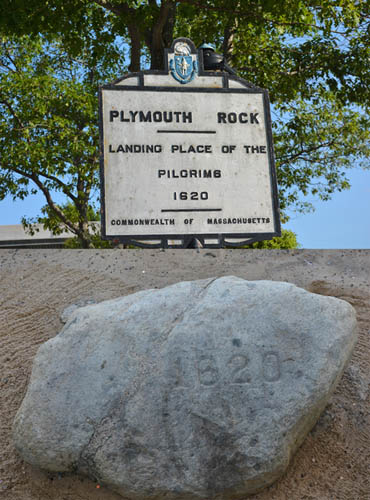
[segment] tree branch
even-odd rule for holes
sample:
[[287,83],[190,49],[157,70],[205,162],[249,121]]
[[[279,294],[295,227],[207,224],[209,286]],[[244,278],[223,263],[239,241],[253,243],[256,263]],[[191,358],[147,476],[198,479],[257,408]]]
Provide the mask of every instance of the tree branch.
[[10,54],[8,47],[6,43],[2,43],[3,47],[6,52],[6,56],[13,66],[14,66],[15,70],[13,69],[12,71],[16,73],[17,72],[19,72],[19,69],[15,61],[11,55]]
[[14,167],[12,171],[33,181],[42,192],[44,195],[50,208],[54,211],[64,224],[68,227],[78,236],[78,226],[69,221],[66,217],[62,211],[54,202],[51,197],[50,191],[42,182],[34,172],[30,173],[23,171]]
[[8,109],[11,115],[14,117],[21,129],[25,129],[26,128],[25,126],[7,98],[1,93],[0,94],[0,104],[1,104],[5,105]]
[[[44,172],[40,172],[39,175],[56,183],[60,186],[62,192],[68,197],[75,203],[78,201],[76,197],[69,191],[67,184],[66,184],[57,177],[51,175]],[[16,167],[11,167],[8,169],[22,176],[24,176],[32,180],[33,180],[32,176],[34,172],[32,174]]]
[[77,197],[72,194],[68,188],[67,184],[66,184],[57,177],[54,176],[40,171],[40,175],[58,184],[60,187],[63,193],[68,197],[75,203],[78,201]]
[[115,5],[105,0],[93,0],[96,4],[117,15],[117,16],[121,16],[123,14],[128,14],[130,15],[135,14],[135,9],[129,7],[126,2],[123,2],[118,5]]
[[312,146],[311,148],[305,149],[302,148],[300,151],[294,154],[290,155],[283,156],[280,165],[287,164],[288,164],[295,160],[303,155],[306,155],[319,150],[323,148],[333,146],[331,145],[335,144],[337,138],[332,139],[332,140],[325,143],[322,143],[317,146]]
[[[245,4],[246,8],[244,9],[240,7],[243,6],[243,2],[238,2],[238,8],[229,8],[207,5],[207,3],[200,0],[177,0],[177,3],[183,3],[192,5],[198,8],[202,11],[210,11],[224,13],[230,13],[236,16],[240,16],[243,21],[250,20],[268,23],[275,26],[304,26],[319,29],[325,28],[319,24],[308,23],[296,21],[276,21],[262,14],[262,15],[256,12],[257,9],[253,10],[253,7],[258,7],[257,2],[254,6],[246,2]],[[336,31],[331,28],[329,32],[342,35],[346,33],[342,31]],[[313,10],[317,10],[319,8],[313,8]]]

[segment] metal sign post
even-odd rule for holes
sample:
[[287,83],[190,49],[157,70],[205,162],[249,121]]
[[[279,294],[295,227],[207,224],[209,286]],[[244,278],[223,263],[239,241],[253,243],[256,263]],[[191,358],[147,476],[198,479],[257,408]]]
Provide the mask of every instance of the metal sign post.
[[195,238],[205,247],[237,246],[281,235],[268,95],[267,91],[256,87],[234,75],[218,71],[204,71],[202,51],[197,51],[190,39],[180,38],[165,52],[165,71],[145,71],[128,75],[100,89],[101,173],[102,238],[142,246],[184,248]]

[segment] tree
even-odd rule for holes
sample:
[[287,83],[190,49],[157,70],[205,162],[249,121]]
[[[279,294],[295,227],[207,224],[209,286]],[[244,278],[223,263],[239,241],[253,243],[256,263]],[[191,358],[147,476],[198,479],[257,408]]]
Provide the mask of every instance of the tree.
[[[81,54],[77,60],[64,51],[59,42],[48,43],[40,37],[32,40],[23,35],[20,39],[6,38],[1,39],[0,66],[0,110],[2,118],[0,125],[0,149],[1,153],[0,176],[0,200],[10,193],[15,198],[23,198],[39,189],[44,195],[47,203],[39,217],[34,220],[24,220],[25,224],[30,226],[32,222],[40,222],[55,233],[60,232],[64,227],[70,229],[80,240],[83,247],[92,246],[92,238],[88,230],[88,222],[91,211],[91,197],[99,184],[98,175],[99,161],[96,94],[100,74],[105,78],[113,76],[104,68],[105,60],[100,60],[99,65],[91,66],[87,55]],[[54,192],[62,192],[70,203],[63,207],[54,202]],[[71,205],[74,209],[72,218]]]
[[290,230],[283,229],[282,232],[281,237],[275,237],[271,240],[259,241],[252,244],[245,247],[247,248],[260,249],[296,249],[300,247],[300,244],[298,243],[296,234]]
[[[176,36],[189,36],[197,45],[204,41],[213,42],[240,75],[255,84],[269,89],[273,108],[274,136],[281,207],[285,217],[290,206],[300,210],[309,209],[309,204],[300,201],[300,193],[326,199],[335,191],[348,188],[347,169],[354,166],[369,167],[369,95],[370,81],[368,36],[370,23],[370,4],[363,0],[283,0],[277,2],[270,0],[129,0],[19,0],[16,4],[11,0],[3,0],[0,9],[0,31],[5,35],[29,35],[36,42],[42,32],[43,43],[56,44],[70,60],[83,60],[83,79],[77,70],[74,81],[79,80],[81,91],[92,107],[98,79],[110,81],[108,68],[111,63],[111,77],[117,69],[119,58],[118,41],[126,42],[131,50],[127,62],[130,71],[138,71],[144,62],[154,69],[162,68],[164,50]],[[92,125],[93,111],[90,107],[90,114],[84,124],[91,127],[90,136],[97,137]],[[24,194],[13,187],[13,193]],[[121,58],[121,73],[125,66]],[[95,71],[102,65],[105,71]],[[91,72],[95,75],[89,84]]]

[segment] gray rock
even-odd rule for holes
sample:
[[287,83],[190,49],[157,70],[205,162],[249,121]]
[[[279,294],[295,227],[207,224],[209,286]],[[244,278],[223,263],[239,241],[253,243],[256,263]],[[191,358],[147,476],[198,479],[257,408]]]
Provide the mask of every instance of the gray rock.
[[151,290],[77,309],[69,317],[61,333],[41,346],[35,359],[29,389],[14,422],[15,445],[26,461],[44,469],[61,472],[74,471],[87,475],[130,499],[226,499],[241,498],[274,482],[286,469],[291,457],[324,408],[342,373],[356,341],[356,323],[354,310],[348,303],[334,298],[310,293],[291,284],[265,281],[249,282],[233,276],[216,279],[179,283],[160,290]]
[[78,308],[88,305],[95,304],[96,302],[95,300],[91,299],[83,299],[71,305],[70,305],[65,308],[64,309],[60,315],[60,318],[61,322],[65,324],[68,320],[68,319],[74,311]]

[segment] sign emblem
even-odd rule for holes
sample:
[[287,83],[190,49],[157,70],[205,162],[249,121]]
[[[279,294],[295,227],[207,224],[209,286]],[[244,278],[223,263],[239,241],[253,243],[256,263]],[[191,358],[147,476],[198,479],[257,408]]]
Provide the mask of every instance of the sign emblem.
[[179,42],[175,44],[174,51],[174,58],[170,59],[170,70],[171,74],[179,83],[184,84],[188,83],[193,80],[198,71],[198,66],[197,57],[195,54],[191,54],[191,50],[188,44],[184,42]]

